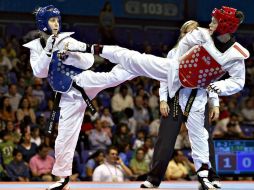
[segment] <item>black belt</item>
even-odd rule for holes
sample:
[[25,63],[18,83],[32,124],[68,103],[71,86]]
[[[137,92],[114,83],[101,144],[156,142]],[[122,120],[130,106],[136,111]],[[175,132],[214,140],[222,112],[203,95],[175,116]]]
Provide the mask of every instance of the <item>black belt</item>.
[[[189,97],[187,102],[185,108],[183,115],[182,121],[184,122],[188,122],[187,121],[189,114],[190,111],[194,101],[197,94],[197,90],[199,89],[192,89],[192,90]],[[176,120],[178,119],[178,115],[179,115],[178,111],[179,101],[179,91],[184,87],[181,87],[176,93],[173,100],[173,119]]]
[[[53,107],[53,109],[50,114],[49,122],[47,126],[46,133],[49,135],[53,134],[52,133],[52,131],[55,120],[56,115],[60,108],[59,109],[59,105],[62,93],[56,92]],[[74,82],[73,82],[72,86],[80,92],[89,109],[90,109],[92,114],[94,115],[96,112],[96,110],[91,101],[85,92],[83,88],[79,86]]]
[[55,120],[56,115],[60,108],[59,109],[59,105],[62,93],[56,92],[54,101],[53,106],[53,108],[50,114],[50,116],[48,124],[46,127],[46,133],[47,135],[51,135],[53,130],[53,127]]
[[189,114],[190,111],[196,97],[197,93],[197,90],[199,89],[192,89],[191,93],[186,104],[185,109],[183,115],[183,122],[187,122],[187,121]]
[[93,116],[96,112],[96,110],[91,101],[85,92],[85,90],[74,82],[73,82],[72,86],[80,92],[83,98],[86,103],[92,114]]

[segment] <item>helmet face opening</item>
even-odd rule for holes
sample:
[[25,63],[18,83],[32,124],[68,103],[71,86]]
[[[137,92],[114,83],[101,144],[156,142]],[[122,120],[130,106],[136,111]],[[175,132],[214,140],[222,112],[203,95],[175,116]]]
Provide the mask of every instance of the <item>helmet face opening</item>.
[[216,32],[220,33],[218,34],[234,33],[237,29],[240,23],[239,17],[238,19],[236,16],[236,12],[237,10],[233,8],[229,7],[222,6],[222,8],[220,9],[215,8],[212,13],[212,15],[218,22],[218,27],[216,28]]
[[52,5],[50,5],[48,6],[39,8],[36,14],[36,20],[37,26],[39,30],[48,34],[52,34],[52,31],[49,25],[48,24],[49,19],[53,17],[58,17],[59,25],[59,33],[61,30],[61,17],[60,12],[57,8]]

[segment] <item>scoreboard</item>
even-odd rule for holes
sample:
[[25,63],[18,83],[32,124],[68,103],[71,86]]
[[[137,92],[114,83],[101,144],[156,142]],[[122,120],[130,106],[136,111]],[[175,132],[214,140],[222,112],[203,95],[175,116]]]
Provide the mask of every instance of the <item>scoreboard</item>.
[[216,164],[217,170],[220,175],[241,175],[248,174],[254,175],[254,140],[214,140],[216,160]]

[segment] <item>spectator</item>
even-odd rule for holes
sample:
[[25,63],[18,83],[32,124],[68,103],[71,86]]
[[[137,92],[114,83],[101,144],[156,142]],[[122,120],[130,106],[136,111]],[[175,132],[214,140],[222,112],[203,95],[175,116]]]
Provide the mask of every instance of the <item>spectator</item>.
[[149,113],[147,109],[145,108],[144,108],[143,104],[144,102],[142,97],[140,96],[136,96],[135,99],[134,113],[134,117],[137,122],[137,125],[138,129],[143,129],[148,131],[148,128],[147,130],[149,123],[149,116],[148,112]]
[[14,60],[12,59],[16,58],[16,51],[15,51],[11,42],[6,42],[8,43],[4,46],[6,47],[1,50],[3,55],[7,57],[11,60]]
[[130,131],[130,135],[135,135],[137,132],[137,122],[134,118],[133,115],[134,117],[134,112],[132,108],[126,108],[125,111],[124,110],[127,120],[127,124],[128,128]]
[[119,148],[120,147],[122,147],[127,144],[130,144],[131,140],[129,132],[129,130],[126,124],[122,123],[121,123],[117,126],[115,135],[113,137],[113,145]]
[[5,79],[4,75],[0,74],[0,98],[5,94],[7,93],[8,89],[8,87],[5,83]]
[[133,108],[134,104],[133,105],[133,100],[132,95],[131,97],[128,93],[128,87],[126,85],[122,84],[120,87],[119,93],[117,93],[113,96],[111,101],[112,111],[115,112],[120,112],[124,110],[124,109],[128,107]]
[[150,107],[152,112],[153,118],[158,118],[159,116],[159,110],[158,112],[159,108],[159,86],[154,86],[152,89],[152,94],[149,98],[149,107]]
[[22,154],[25,162],[29,163],[29,161],[31,158],[32,157],[36,154],[37,145],[35,143],[31,143],[31,136],[29,131],[24,131],[21,141],[21,145],[20,143],[17,147],[18,149]]
[[100,120],[98,119],[97,118],[94,122],[95,129],[92,129],[90,135],[89,134],[89,139],[92,151],[93,150],[100,150],[98,149],[106,150],[107,148],[107,146],[111,145],[111,141],[108,135],[102,129],[102,125]]
[[45,98],[45,93],[42,88],[43,82],[41,78],[34,78],[34,88],[32,90],[32,94],[38,101],[39,105],[43,107],[44,105],[45,103],[46,105]]
[[146,135],[144,131],[145,130],[139,130],[137,133],[136,138],[133,145],[133,150],[135,150],[142,147],[144,144],[144,140],[145,142]]
[[195,174],[195,171],[194,164],[189,161],[187,157],[184,156],[183,152],[179,150],[175,150],[173,157],[173,158],[169,163],[165,174],[165,178],[168,180],[189,180],[191,175]]
[[18,144],[20,140],[21,136],[21,135],[18,129],[14,127],[14,123],[11,121],[7,121],[6,124],[6,131],[10,134],[12,141],[16,144]]
[[19,104],[20,101],[22,97],[21,96],[17,91],[17,87],[16,84],[10,84],[8,88],[8,93],[5,94],[6,97],[7,95],[10,99],[10,104],[11,106],[13,111],[17,111]]
[[15,116],[10,103],[10,98],[6,96],[5,96],[1,98],[0,103],[0,119],[7,122],[8,121],[13,121],[14,123],[15,119]]
[[27,86],[25,90],[25,94],[24,97],[25,97],[29,100],[31,108],[35,110],[38,110],[39,103],[39,99],[34,96],[33,93],[33,88],[30,84],[29,86]]
[[3,143],[2,141],[0,144],[0,154],[2,157],[3,161],[3,165],[5,166],[9,164],[13,159],[13,151],[15,147],[15,144],[14,144],[10,135],[7,131],[6,131],[2,132]]
[[52,178],[51,172],[53,168],[54,160],[54,158],[48,155],[48,147],[43,144],[38,147],[38,153],[32,157],[30,161],[29,162],[29,166],[31,170],[32,174],[32,175],[35,179],[39,179],[43,181],[53,181],[53,176]]
[[37,144],[35,145],[40,146],[42,142],[42,140],[40,134],[40,128],[38,127],[33,127],[31,130],[31,142]]
[[114,125],[114,124],[111,113],[110,112],[109,108],[104,108],[102,113],[101,120],[103,122],[107,122],[107,124],[109,127],[113,127]]
[[9,163],[6,167],[7,174],[11,181],[17,181],[24,182],[28,182],[30,177],[29,171],[29,167],[27,165],[23,160],[23,156],[21,152],[16,149],[14,149],[13,154],[14,159]]
[[104,161],[105,155],[104,157],[104,152],[101,150],[97,150],[97,151],[90,156],[89,156],[86,164],[85,167],[86,178],[84,178],[88,181],[92,181],[92,178],[94,170],[97,166],[101,165]]
[[252,124],[253,126],[254,122],[254,99],[252,98],[247,98],[245,101],[245,103],[243,109],[241,111],[242,115],[244,119],[244,123],[248,124]]
[[145,152],[145,159],[146,163],[150,166],[152,159],[152,158],[154,151],[154,143],[152,138],[150,137],[146,137],[143,148]]
[[246,138],[246,137],[242,131],[240,125],[239,120],[239,116],[237,114],[231,113],[230,118],[230,120],[228,124],[227,125],[227,130],[225,134],[224,133],[224,138],[227,139],[235,139]]
[[10,59],[3,54],[1,50],[0,51],[0,69],[1,73],[6,73],[12,69],[12,65]]
[[156,139],[157,138],[160,125],[160,119],[158,118],[154,120],[150,123],[149,128],[149,136],[150,136],[154,139]]
[[95,168],[93,175],[93,181],[96,182],[122,182],[124,181],[124,177],[125,175],[129,177],[132,176],[132,172],[123,162],[118,156],[118,150],[114,147],[110,147],[107,151],[106,160],[104,163]]
[[106,1],[101,11],[100,10],[99,21],[99,30],[101,34],[102,42],[104,44],[109,44],[107,45],[115,44],[114,34],[114,30],[115,20],[114,15],[112,11],[112,7],[109,1]]
[[190,142],[188,134],[188,131],[184,123],[181,126],[181,128],[176,140],[175,147],[175,149],[179,149],[190,148]]
[[17,118],[18,122],[21,122],[24,118],[25,116],[29,116],[31,119],[31,121],[34,125],[36,122],[36,117],[33,109],[31,108],[30,103],[28,99],[29,98],[23,97],[20,101],[19,106],[17,112]]
[[121,144],[123,145],[119,146],[119,156],[124,163],[125,165],[129,167],[129,164],[133,156],[133,152],[131,148],[131,144]]
[[143,175],[149,171],[149,166],[147,162],[145,160],[145,152],[143,148],[138,148],[136,151],[135,157],[131,160],[130,164],[130,168],[132,169],[134,175],[137,176]]

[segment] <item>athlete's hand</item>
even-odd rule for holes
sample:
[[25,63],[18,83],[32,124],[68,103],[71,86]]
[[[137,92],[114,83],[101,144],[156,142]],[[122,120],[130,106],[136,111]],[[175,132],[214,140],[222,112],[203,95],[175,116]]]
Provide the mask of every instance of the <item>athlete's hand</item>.
[[165,101],[161,101],[160,104],[160,111],[162,115],[162,116],[167,117],[169,113],[170,109],[167,102]]
[[64,48],[65,51],[80,52],[86,52],[87,48],[87,44],[82,42],[76,41],[78,42],[69,42],[65,43]]
[[50,36],[47,40],[46,45],[44,49],[47,53],[47,54],[51,54],[56,40],[57,36],[53,34],[53,35]]
[[212,84],[208,85],[207,90],[211,92],[216,92],[214,93],[220,94],[221,92],[220,88],[214,83],[210,83]]
[[218,119],[219,117],[219,115],[220,111],[218,106],[214,106],[216,107],[211,108],[209,112],[209,114],[211,121],[214,121]]

